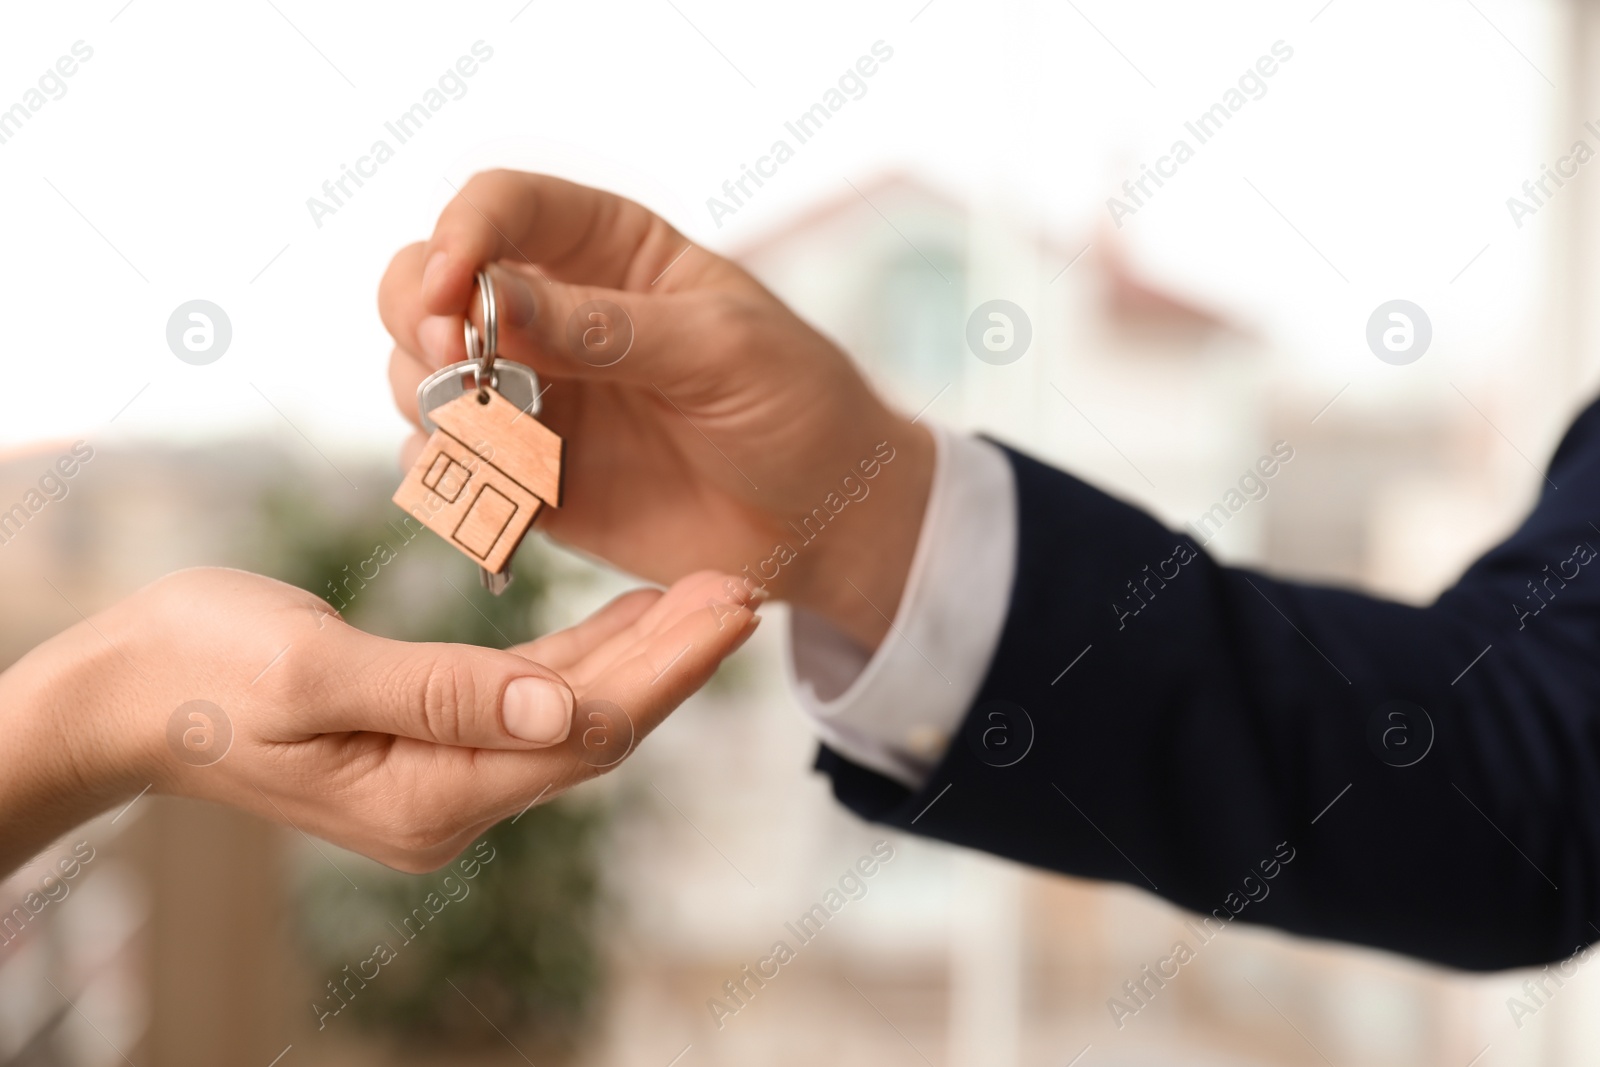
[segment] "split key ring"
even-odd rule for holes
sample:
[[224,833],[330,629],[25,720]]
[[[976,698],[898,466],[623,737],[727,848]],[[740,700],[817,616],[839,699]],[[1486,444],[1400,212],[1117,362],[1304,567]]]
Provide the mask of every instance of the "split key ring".
[[486,267],[476,273],[482,331],[473,324],[469,316],[464,319],[464,336],[468,361],[478,363],[476,378],[480,399],[486,399],[488,390],[494,383],[494,365],[497,357],[498,323],[497,303],[492,279]]

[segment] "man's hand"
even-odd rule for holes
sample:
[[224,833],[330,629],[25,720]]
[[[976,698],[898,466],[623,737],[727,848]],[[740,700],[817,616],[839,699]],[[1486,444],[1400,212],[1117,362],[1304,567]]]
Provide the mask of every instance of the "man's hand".
[[414,644],[382,639],[347,626],[317,596],[239,570],[197,569],[168,576],[41,646],[0,677],[11,758],[0,792],[0,812],[11,831],[0,840],[0,873],[11,868],[60,833],[146,789],[222,802],[301,829],[409,872],[428,871],[448,861],[488,826],[608,769],[707,679],[756,627],[752,601],[727,597],[728,576],[701,572],[666,591],[635,590],[576,626],[507,651],[448,644]]
[[[876,647],[898,606],[929,491],[933,461],[932,435],[884,405],[843,352],[795,316],[741,268],[692,244],[637,203],[540,175],[498,171],[475,176],[443,211],[430,241],[405,248],[393,260],[380,287],[380,311],[396,343],[389,372],[397,403],[414,421],[416,385],[432,370],[465,357],[461,322],[473,301],[473,272],[492,263],[500,303],[499,352],[536,368],[548,385],[539,417],[569,441],[565,506],[546,510],[538,525],[553,537],[663,584],[704,568],[730,572],[827,617],[868,647]],[[625,320],[585,306],[596,300],[621,308]]]

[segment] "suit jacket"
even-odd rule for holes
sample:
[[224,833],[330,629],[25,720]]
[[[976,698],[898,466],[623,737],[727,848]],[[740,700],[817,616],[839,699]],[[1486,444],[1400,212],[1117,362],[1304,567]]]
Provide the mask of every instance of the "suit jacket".
[[1508,968],[1563,958],[1600,935],[1600,414],[1600,403],[1580,414],[1553,456],[1538,504],[1517,532],[1477,561],[1430,607],[1405,606],[1347,590],[1290,582],[1215,563],[1193,539],[1061,471],[1011,450],[1020,510],[1016,575],[999,647],[964,726],[924,786],[915,793],[824,748],[817,760],[841,802],[866,818],[1047,869],[1141,886],[1205,917],[1208,929],[1238,920],[1387,949],[1466,969]]

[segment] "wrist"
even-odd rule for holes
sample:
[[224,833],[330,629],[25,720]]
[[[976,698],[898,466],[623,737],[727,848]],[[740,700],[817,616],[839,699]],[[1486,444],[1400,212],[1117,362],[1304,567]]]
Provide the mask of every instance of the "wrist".
[[877,647],[887,632],[903,598],[931,491],[936,457],[936,444],[930,430],[898,415],[888,417],[855,479],[866,491],[829,528],[827,538],[818,538],[814,555],[792,599],[799,606],[816,613],[869,650]]
[[0,840],[0,873],[13,869],[65,832],[136,794],[148,781],[138,781],[139,762],[128,755],[130,730],[108,706],[109,682],[121,660],[87,624],[80,624],[40,645],[0,675],[0,714],[11,751],[6,774],[0,777],[0,819],[9,829]]

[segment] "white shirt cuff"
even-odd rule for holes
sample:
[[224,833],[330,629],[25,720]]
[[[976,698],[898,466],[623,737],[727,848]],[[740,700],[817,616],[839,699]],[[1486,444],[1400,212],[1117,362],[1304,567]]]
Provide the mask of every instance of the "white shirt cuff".
[[997,647],[1009,605],[1017,553],[1017,502],[1013,472],[1003,452],[991,443],[932,426],[937,450],[933,483],[904,592],[891,629],[875,652],[870,652],[815,614],[796,608],[791,612],[790,675],[799,703],[824,742],[848,759],[916,790],[926,781],[975,699]]

